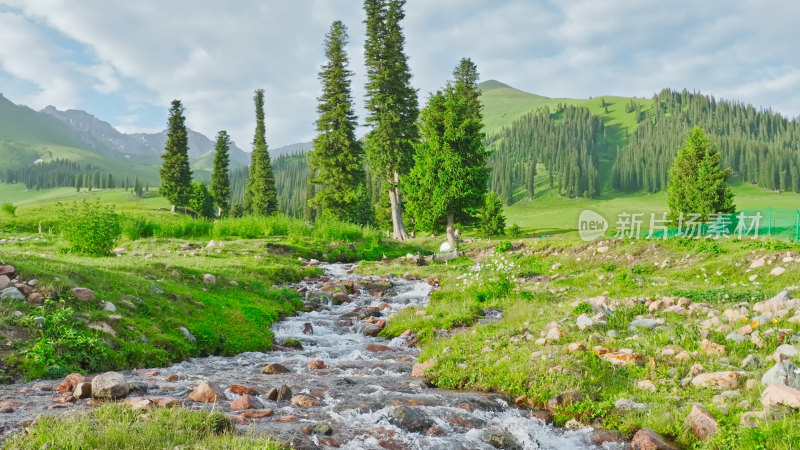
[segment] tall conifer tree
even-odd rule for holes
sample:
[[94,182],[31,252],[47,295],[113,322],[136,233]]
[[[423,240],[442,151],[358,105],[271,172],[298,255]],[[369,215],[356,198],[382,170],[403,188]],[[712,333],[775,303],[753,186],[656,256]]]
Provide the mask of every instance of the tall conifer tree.
[[264,91],[260,89],[255,92],[254,98],[256,113],[256,127],[251,158],[251,163],[245,196],[245,209],[252,214],[263,215],[269,215],[277,211],[278,206],[274,175],[272,169],[265,136],[264,103]]
[[403,7],[406,0],[365,0],[364,7],[367,16],[366,23],[365,61],[368,78],[366,87],[367,105],[366,123],[372,127],[366,137],[366,154],[372,170],[381,177],[389,195],[394,239],[405,240],[408,236],[403,220],[403,210],[400,177],[408,172],[413,163],[413,143],[417,140],[418,132],[415,123],[419,113],[416,90],[410,86],[411,76],[407,58],[404,52],[404,38],[400,24],[404,16]]
[[183,106],[179,100],[173,100],[170,108],[168,124],[168,134],[165,151],[162,155],[163,163],[159,172],[161,180],[159,191],[161,195],[169,200],[172,205],[172,210],[174,213],[177,207],[186,207],[192,194],[191,178],[192,174],[189,163],[188,152],[188,139],[183,112]]
[[218,208],[218,217],[228,213],[230,206],[230,180],[229,167],[230,159],[229,155],[230,139],[226,131],[223,130],[218,133],[217,137],[211,184],[211,193]]
[[309,183],[310,207],[311,211],[321,211],[340,220],[363,224],[368,223],[370,218],[370,207],[365,185],[364,152],[355,135],[356,117],[353,111],[350,83],[352,72],[348,69],[349,61],[345,49],[348,38],[346,27],[341,21],[334,21],[325,40],[325,53],[328,60],[319,73],[319,78],[322,83],[322,92],[317,109],[319,117],[316,123],[317,136],[313,143],[314,148],[309,157]]
[[444,89],[432,95],[427,106],[420,114],[421,141],[416,145],[415,164],[409,177],[408,193],[410,209],[420,227],[429,230],[439,230],[445,228],[451,248],[455,248],[454,223],[470,224],[476,220],[477,213],[484,203],[489,173],[486,165],[488,153],[483,144],[482,117],[477,84],[478,77],[477,68],[471,60],[464,58],[454,72],[454,81],[449,83]]

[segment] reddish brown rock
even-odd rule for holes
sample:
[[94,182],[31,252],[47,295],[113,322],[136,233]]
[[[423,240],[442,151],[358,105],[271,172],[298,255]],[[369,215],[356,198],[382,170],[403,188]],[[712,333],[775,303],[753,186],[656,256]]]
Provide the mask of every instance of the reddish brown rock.
[[678,450],[678,447],[661,435],[650,429],[642,428],[634,436],[631,442],[631,450]]
[[726,352],[726,347],[720,344],[718,344],[708,339],[703,339],[700,343],[700,348],[706,353],[710,355],[722,355]]
[[229,389],[231,393],[238,395],[243,395],[247,394],[252,395],[260,395],[260,391],[255,388],[246,387],[238,384],[233,384],[235,385],[231,385]]
[[76,401],[77,399],[71,394],[65,394],[64,396],[58,397],[53,400],[54,403],[71,403]]
[[763,391],[761,397],[761,401],[764,406],[768,408],[777,405],[782,405],[797,409],[800,408],[800,390],[798,390],[788,386],[775,384],[769,384]]
[[15,271],[15,267],[11,265],[0,265],[0,276],[6,276],[11,279],[13,279],[16,272]]
[[297,421],[297,417],[295,416],[283,416],[278,419],[278,422],[283,422],[281,423],[289,422],[293,422]]
[[254,410],[244,411],[240,414],[247,418],[253,419],[257,419],[266,417],[274,415],[274,411],[270,409],[266,409],[264,410]]
[[0,401],[0,408],[18,408],[24,406],[20,403],[11,401]]
[[149,400],[159,407],[172,407],[181,406],[181,402],[179,399],[171,397],[156,397]]
[[84,375],[77,373],[74,373],[67,375],[57,389],[59,393],[72,392],[78,384],[86,381],[86,377]]
[[233,402],[231,403],[230,408],[233,410],[244,410],[259,409],[265,406],[255,397],[248,394],[244,394]]
[[644,361],[644,356],[638,353],[614,352],[606,352],[599,355],[601,359],[606,361],[613,365],[629,365],[631,364],[642,365]]
[[686,423],[692,430],[694,434],[699,440],[704,441],[710,439],[718,430],[717,422],[711,414],[704,408],[698,404],[694,404],[689,415],[687,416]]
[[154,404],[150,399],[144,398],[130,398],[125,401],[126,405],[127,403],[134,411],[141,411],[146,410],[152,408]]
[[624,436],[618,431],[614,430],[596,430],[591,433],[590,438],[591,442],[598,447],[604,448],[605,443],[616,444],[624,444],[625,440]]
[[411,371],[411,377],[420,378],[425,378],[425,371],[434,365],[434,360],[430,359],[425,362],[414,364]]
[[219,386],[211,384],[207,381],[203,381],[195,390],[188,395],[189,399],[196,402],[217,402],[225,399],[225,395],[223,391]]
[[34,292],[29,295],[27,299],[28,302],[31,303],[40,305],[44,304],[44,300],[45,298],[44,294],[43,294],[39,292]]
[[320,406],[321,402],[316,398],[309,395],[301,394],[297,394],[291,397],[291,402],[293,406],[302,407],[311,407]]
[[72,294],[74,295],[77,300],[84,301],[89,301],[93,299],[94,295],[93,291],[87,288],[77,287],[71,290]]
[[180,377],[176,375],[173,374],[166,377],[166,381],[168,382],[172,382],[179,381],[180,379]]
[[139,372],[138,373],[139,376],[146,377],[152,377],[157,376],[159,375],[159,371],[150,369],[152,370],[143,370]]
[[372,352],[378,352],[395,351],[390,348],[390,347],[383,345],[375,344],[371,344],[366,346],[366,350]]
[[319,360],[313,360],[308,362],[307,361],[306,367],[311,370],[322,369],[326,369],[327,367],[323,361]]
[[332,303],[335,305],[339,305],[343,303],[348,303],[352,300],[348,294],[340,292],[339,292],[332,294]]

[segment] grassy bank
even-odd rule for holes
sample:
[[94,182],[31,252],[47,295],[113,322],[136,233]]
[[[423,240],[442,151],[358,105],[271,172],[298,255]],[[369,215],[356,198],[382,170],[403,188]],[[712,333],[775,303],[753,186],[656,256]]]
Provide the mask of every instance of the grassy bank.
[[[708,448],[788,448],[800,441],[800,416],[790,410],[783,421],[757,421],[753,429],[739,426],[744,412],[763,410],[759,398],[763,386],[757,381],[774,363],[769,355],[800,328],[791,314],[750,323],[758,313],[749,308],[787,287],[800,284],[800,246],[784,242],[717,240],[622,241],[608,240],[587,244],[569,235],[557,238],[520,240],[511,242],[479,241],[466,245],[466,257],[447,264],[421,268],[422,275],[439,277],[442,287],[424,310],[407,310],[394,315],[383,333],[393,337],[410,328],[420,336],[423,350],[420,360],[434,362],[427,374],[437,387],[502,392],[525,407],[544,408],[550,399],[571,391],[582,395],[583,400],[553,408],[555,424],[562,425],[574,417],[579,423],[620,430],[629,437],[643,426],[667,435],[680,445]],[[717,419],[720,430],[711,441],[700,442],[685,421],[693,402],[701,403]],[[692,374],[733,370],[746,372],[738,385],[722,396],[720,390],[691,385]],[[581,313],[593,317],[598,296],[604,296],[614,312],[606,312],[605,322],[580,330],[576,322]],[[640,364],[612,365],[597,354],[596,345],[614,352],[627,349],[641,356]],[[651,308],[651,300],[689,298],[682,309]],[[750,324],[753,335],[739,344],[725,339],[728,333]],[[624,411],[614,405],[621,397],[649,405],[644,411]],[[362,270],[378,273],[407,270],[384,263],[365,264]],[[503,309],[503,320],[478,323],[485,309]],[[655,329],[630,327],[631,321],[644,318],[660,322]],[[729,309],[743,310],[746,316],[729,323],[722,313]],[[709,353],[701,342],[706,338],[724,347],[721,354]],[[760,367],[739,368],[743,360],[752,353],[762,362]],[[764,266],[749,270],[752,262],[764,257]],[[786,270],[780,275],[770,274],[778,265]],[[722,321],[708,323],[714,316]]]

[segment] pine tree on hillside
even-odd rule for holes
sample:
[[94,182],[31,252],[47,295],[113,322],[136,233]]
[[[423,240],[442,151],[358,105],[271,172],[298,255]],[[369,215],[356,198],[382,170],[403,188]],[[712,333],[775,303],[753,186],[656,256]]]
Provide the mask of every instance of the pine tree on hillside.
[[208,190],[204,182],[198,181],[192,185],[192,195],[189,204],[190,209],[202,217],[207,218],[212,218],[214,215],[214,199]]
[[191,178],[192,174],[189,164],[188,151],[188,139],[183,112],[183,106],[179,100],[173,100],[170,109],[168,124],[168,134],[165,151],[162,155],[163,163],[159,171],[161,182],[159,193],[170,201],[171,205],[174,213],[177,207],[186,207],[192,194]]
[[406,0],[365,0],[364,7],[367,17],[366,22],[365,64],[367,69],[366,102],[367,115],[366,122],[371,128],[365,139],[367,159],[373,171],[382,177],[384,186],[388,191],[393,225],[394,239],[405,240],[409,237],[403,221],[403,209],[400,177],[408,173],[413,163],[413,143],[417,140],[418,132],[415,123],[419,114],[416,90],[410,86],[411,75],[407,57],[404,53],[404,38],[400,22],[404,17],[403,7]]
[[255,92],[254,98],[256,113],[256,127],[251,158],[251,162],[245,197],[245,209],[250,213],[258,215],[270,215],[277,211],[278,206],[274,175],[270,161],[265,135],[264,110],[264,91],[260,89]]
[[211,193],[218,208],[218,217],[228,213],[230,206],[230,180],[229,167],[230,159],[229,155],[230,139],[226,131],[223,130],[218,133],[216,142],[211,184]]
[[466,225],[476,222],[477,213],[484,201],[489,173],[486,165],[488,153],[483,144],[484,139],[481,106],[478,98],[480,94],[477,85],[478,76],[475,64],[471,60],[464,58],[454,72],[455,79],[442,90],[432,95],[427,106],[420,114],[421,141],[416,145],[415,164],[408,178],[408,190],[409,208],[420,228],[428,230],[439,230],[444,226],[450,247],[455,249],[455,222]]
[[726,182],[731,172],[730,168],[723,170],[720,165],[720,153],[707,137],[704,131],[698,127],[694,127],[689,133],[684,146],[679,151],[669,172],[670,179],[667,189],[667,202],[670,209],[670,219],[676,219],[681,214],[700,214],[700,220],[705,221],[713,213],[730,213],[735,211],[732,189]]
[[319,210],[339,220],[362,224],[370,223],[370,205],[366,190],[366,177],[364,167],[364,152],[355,135],[356,117],[353,111],[350,83],[352,72],[348,69],[349,61],[345,49],[348,38],[346,27],[341,21],[334,21],[325,40],[325,53],[328,60],[319,73],[319,78],[322,83],[322,91],[317,109],[319,117],[316,123],[316,130],[318,134],[313,143],[313,150],[309,155],[309,206],[312,212],[311,220]]

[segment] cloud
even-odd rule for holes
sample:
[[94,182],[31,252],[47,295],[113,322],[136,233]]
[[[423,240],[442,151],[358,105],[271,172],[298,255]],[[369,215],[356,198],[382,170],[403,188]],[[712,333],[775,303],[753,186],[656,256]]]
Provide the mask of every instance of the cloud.
[[[240,147],[249,149],[254,127],[253,90],[265,88],[268,141],[272,147],[312,139],[320,86],[316,76],[323,61],[322,40],[332,20],[341,19],[348,26],[356,111],[363,123],[363,15],[360,2],[335,2],[324,0],[219,2],[207,0],[113,2],[84,0],[79,4],[65,0],[0,0],[0,66],[5,73],[34,84],[38,88],[25,101],[52,103],[62,108],[79,104],[91,112],[104,109],[92,104],[114,98],[124,106],[108,117],[127,129],[165,123],[169,102],[176,97],[185,103],[188,125],[210,136],[226,128]],[[495,78],[527,91],[555,97],[582,97],[617,94],[648,97],[665,87],[694,90],[774,108],[787,115],[800,115],[800,55],[794,47],[800,32],[793,22],[800,14],[800,5],[790,0],[778,0],[765,7],[761,2],[624,0],[555,2],[518,0],[409,0],[406,6],[405,32],[414,86],[420,89],[420,102],[445,83],[460,58],[467,55],[476,62],[483,79]],[[87,89],[99,94],[95,98],[85,96]],[[85,55],[76,55],[73,47],[79,48]]]

